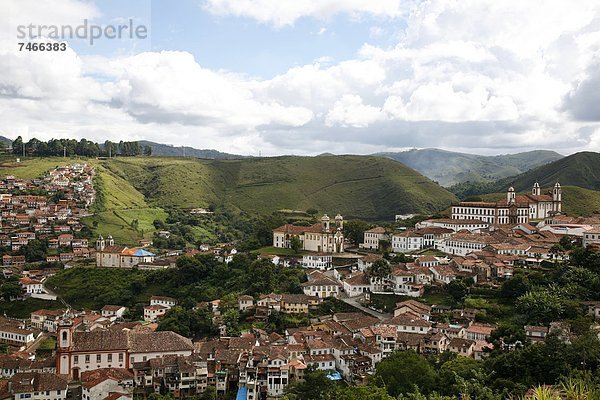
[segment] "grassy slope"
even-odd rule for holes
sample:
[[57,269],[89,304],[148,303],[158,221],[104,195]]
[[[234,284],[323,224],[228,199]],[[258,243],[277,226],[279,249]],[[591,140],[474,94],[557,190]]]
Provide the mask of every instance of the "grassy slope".
[[[589,216],[590,214],[600,212],[600,191],[591,190],[573,186],[562,186],[562,199],[563,197],[562,211],[567,214],[576,216],[580,215],[585,216]],[[495,201],[504,198],[505,193],[493,193],[480,196],[485,200]]]
[[248,212],[269,213],[275,210],[286,209],[304,210],[312,207],[332,213],[339,212],[348,216],[358,216],[366,218],[381,218],[404,212],[434,212],[454,201],[454,196],[428,179],[399,163],[379,157],[341,156],[325,157],[280,157],[242,160],[205,160],[162,158],[144,159],[139,158],[112,160],[110,167],[112,171],[127,179],[158,206],[199,207],[215,204],[233,206]]
[[[345,156],[297,157],[283,157],[237,160],[201,160],[189,158],[123,158],[108,160],[87,160],[97,167],[98,202],[92,211],[96,214],[83,220],[98,234],[112,234],[118,243],[135,244],[139,238],[151,236],[154,230],[152,221],[166,217],[163,207],[205,207],[213,204],[237,208],[246,212],[267,213],[283,209],[305,210],[311,208],[330,213],[341,213],[346,216],[376,219],[389,218],[397,213],[422,212],[434,212],[446,207],[457,198],[433,182],[400,163],[382,157]],[[40,158],[26,161],[22,167],[0,169],[0,173],[11,174],[26,178],[40,176],[44,171],[76,160],[57,158]],[[138,229],[134,230],[131,225],[132,219],[139,219]]]
[[[113,161],[84,160],[77,158],[40,158],[26,159],[17,167],[0,167],[0,176],[13,175],[25,179],[30,179],[42,176],[45,172],[58,166],[78,162],[86,162],[94,164],[97,169],[98,189],[104,194],[99,196],[99,203],[93,207],[94,216],[83,219],[91,228],[97,222],[97,227],[93,229],[95,235],[100,234],[106,235],[112,234],[116,242],[126,244],[135,244],[139,238],[151,236],[154,230],[152,223],[155,219],[166,219],[166,214],[161,208],[149,206],[146,201],[143,194],[138,191],[126,180],[116,175],[106,168],[105,164]],[[138,219],[139,223],[137,231],[132,228],[131,223],[132,219]],[[4,162],[11,162],[15,160],[9,159]]]
[[577,153],[540,167],[531,170],[519,175],[497,181],[494,185],[494,191],[501,191],[512,185],[517,191],[529,190],[536,180],[539,182],[542,187],[549,187],[554,185],[558,181],[563,185],[572,186],[576,186],[588,189],[600,190],[600,153],[590,152]]

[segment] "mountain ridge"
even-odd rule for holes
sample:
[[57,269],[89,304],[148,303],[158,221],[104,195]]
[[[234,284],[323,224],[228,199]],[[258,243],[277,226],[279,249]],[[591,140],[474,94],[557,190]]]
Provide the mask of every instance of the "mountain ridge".
[[435,148],[415,149],[402,152],[386,152],[373,154],[390,158],[403,163],[416,170],[445,187],[468,181],[475,182],[492,182],[507,177],[517,175],[531,169],[559,159],[564,157],[556,152],[545,150],[535,150],[526,152],[488,156],[474,154],[454,152]]

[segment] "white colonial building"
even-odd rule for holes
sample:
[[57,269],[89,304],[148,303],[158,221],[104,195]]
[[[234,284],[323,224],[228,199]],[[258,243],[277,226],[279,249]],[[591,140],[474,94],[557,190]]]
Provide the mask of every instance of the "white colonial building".
[[98,330],[87,332],[74,331],[71,319],[66,319],[59,325],[57,349],[57,363],[56,370],[58,374],[69,375],[72,379],[79,380],[82,372],[105,368],[123,368],[130,369],[135,362],[140,362],[169,355],[175,355],[190,356],[194,350],[191,340],[170,331],[158,332],[147,332],[108,330]]
[[334,221],[335,225],[331,226],[329,217],[325,214],[321,219],[321,222],[308,227],[289,224],[284,225],[273,230],[273,247],[284,248],[291,248],[291,242],[293,237],[297,237],[300,241],[302,250],[324,253],[340,253],[344,252],[343,217],[338,214]]
[[443,240],[451,236],[454,231],[448,228],[436,227],[427,227],[415,230],[407,230],[403,232],[393,234],[391,243],[393,252],[400,253],[405,253],[427,248],[432,248],[434,247]]
[[359,243],[359,248],[362,248],[372,250],[379,250],[380,246],[379,242],[383,240],[390,241],[390,236],[386,229],[382,227],[376,227],[365,231],[364,234],[363,243]]
[[537,181],[533,186],[531,194],[522,195],[516,194],[513,187],[508,188],[506,199],[498,202],[462,202],[452,207],[452,219],[463,219],[470,220],[475,219],[492,224],[501,225],[527,223],[531,220],[540,220],[548,217],[555,213],[561,212],[562,206],[562,192],[559,182],[555,184],[551,193],[547,194],[541,194],[541,190]]
[[303,255],[302,260],[302,267],[312,269],[327,270],[332,268],[332,255],[325,253],[315,254]]
[[595,227],[589,230],[588,230],[583,233],[583,237],[582,244],[584,248],[588,246],[593,244],[596,245],[600,245],[600,227]]

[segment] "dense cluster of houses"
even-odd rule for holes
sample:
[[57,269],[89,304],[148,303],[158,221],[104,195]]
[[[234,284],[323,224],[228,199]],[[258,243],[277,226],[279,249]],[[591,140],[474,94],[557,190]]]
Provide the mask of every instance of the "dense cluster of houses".
[[[350,382],[362,383],[374,370],[376,364],[395,350],[413,349],[423,354],[450,351],[469,357],[483,357],[485,347],[492,346],[485,341],[495,327],[466,321],[462,326],[430,322],[435,309],[411,300],[397,304],[394,318],[383,320],[360,313],[339,313],[313,320],[310,325],[296,329],[289,329],[282,335],[254,328],[238,337],[223,336],[214,340],[195,342],[171,332],[155,332],[156,324],[121,321],[126,307],[108,305],[96,313],[74,313],[70,310],[39,310],[31,314],[31,343],[43,331],[53,332],[57,339],[57,352],[51,359],[36,359],[24,351],[0,358],[0,370],[8,385],[0,386],[0,394],[18,399],[24,394],[32,392],[32,398],[47,399],[67,399],[76,390],[85,399],[128,398],[168,390],[177,397],[196,396],[212,386],[221,394],[236,392],[247,400],[281,396],[289,383],[302,379],[309,366],[325,371],[334,379],[344,379]],[[295,314],[305,313],[303,295],[271,295],[260,296],[255,303],[253,297],[239,296],[239,309],[256,311],[261,308]],[[167,297],[152,297],[153,305],[173,306],[175,300]],[[81,387],[73,386],[66,392],[69,381],[80,381]],[[51,395],[42,394],[42,389],[50,391]]]
[[42,178],[28,181],[9,176],[0,181],[0,246],[9,249],[2,255],[2,265],[6,267],[25,265],[25,256],[14,254],[31,241],[37,239],[47,239],[51,255],[47,257],[47,262],[67,262],[77,258],[88,258],[93,256],[93,249],[88,248],[88,239],[77,235],[83,227],[80,219],[87,214],[87,209],[95,201],[95,191],[93,185],[94,169],[87,164],[74,164],[66,166],[58,167],[50,171]]

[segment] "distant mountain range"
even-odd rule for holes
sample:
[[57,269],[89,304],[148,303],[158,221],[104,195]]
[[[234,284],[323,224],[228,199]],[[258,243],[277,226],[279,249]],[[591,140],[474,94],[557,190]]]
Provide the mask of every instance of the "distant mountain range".
[[448,187],[458,183],[467,182],[492,182],[502,178],[518,175],[531,169],[563,158],[563,156],[553,151],[540,150],[511,154],[492,156],[486,156],[454,152],[431,148],[432,149],[411,150],[403,152],[397,152],[377,153],[376,155],[384,156],[401,162],[414,169],[443,186]]
[[0,143],[2,143],[8,145],[12,145],[13,140],[10,139],[3,136],[0,136]]
[[157,156],[168,156],[189,157],[207,159],[240,159],[247,158],[249,157],[221,152],[213,149],[197,149],[192,147],[182,146],[175,146],[153,142],[144,140],[140,140],[139,143],[143,146],[150,146],[152,149],[152,155]]

